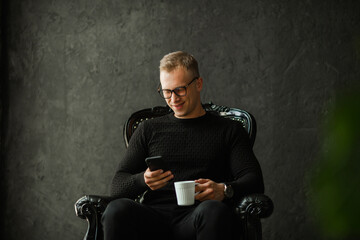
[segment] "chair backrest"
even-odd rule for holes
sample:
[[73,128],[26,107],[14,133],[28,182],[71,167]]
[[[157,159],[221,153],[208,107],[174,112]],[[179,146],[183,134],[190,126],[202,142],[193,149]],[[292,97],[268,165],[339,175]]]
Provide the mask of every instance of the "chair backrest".
[[[253,147],[256,136],[256,122],[254,117],[247,111],[235,108],[231,108],[223,106],[216,105],[211,102],[203,105],[204,109],[208,112],[210,112],[232,120],[241,122],[243,126],[249,135],[251,147]],[[158,107],[144,109],[136,112],[132,114],[126,122],[123,129],[123,134],[126,147],[128,147],[129,141],[132,135],[141,123],[147,120],[165,115],[173,111],[167,106],[156,106]]]

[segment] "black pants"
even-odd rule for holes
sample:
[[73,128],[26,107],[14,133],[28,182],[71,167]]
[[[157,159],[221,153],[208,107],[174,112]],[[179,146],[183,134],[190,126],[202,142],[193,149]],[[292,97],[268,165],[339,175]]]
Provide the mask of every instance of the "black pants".
[[221,202],[213,200],[209,200],[202,202],[197,206],[181,207],[171,205],[151,206],[140,204],[132,200],[123,198],[115,200],[109,203],[103,215],[102,222],[105,240],[125,239],[129,240],[154,238],[155,239],[204,240],[229,240],[234,239],[234,229],[240,227],[236,223],[236,216],[232,209],[225,204]]

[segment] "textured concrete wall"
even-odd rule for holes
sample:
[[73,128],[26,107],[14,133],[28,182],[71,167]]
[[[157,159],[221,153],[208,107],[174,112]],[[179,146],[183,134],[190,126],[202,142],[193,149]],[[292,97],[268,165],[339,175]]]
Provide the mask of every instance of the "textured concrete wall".
[[359,1],[290,1],[286,0],[170,1],[143,0],[139,1],[117,0],[11,0],[8,8],[9,100],[8,126],[3,130],[5,134],[4,185],[1,196],[5,201],[4,222],[2,239],[74,239],[81,239],[86,230],[86,222],[76,217],[73,208],[74,202],[84,194],[108,195],[108,187],[118,162],[125,150],[122,138],[122,126],[127,117],[138,109],[164,104],[155,91],[158,83],[158,63],[163,55],[174,50],[187,50],[199,60],[201,73],[204,78],[203,100],[248,110],[256,116],[258,124],[258,135],[254,149],[263,169],[267,193],[275,202],[275,213],[263,222],[265,239],[318,239],[312,218],[307,209],[309,186],[307,181],[308,171],[315,160],[321,139],[319,127],[337,90],[359,79],[359,53],[356,49],[360,34]]

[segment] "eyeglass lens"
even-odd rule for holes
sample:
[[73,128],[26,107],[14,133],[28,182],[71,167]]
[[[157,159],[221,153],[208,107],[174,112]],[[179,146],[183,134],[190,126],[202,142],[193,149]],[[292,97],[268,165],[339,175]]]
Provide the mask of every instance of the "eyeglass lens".
[[184,87],[178,87],[173,90],[169,90],[165,89],[166,90],[161,90],[161,94],[163,98],[167,98],[165,99],[171,98],[172,94],[173,91],[177,96],[181,97],[186,95],[186,88]]

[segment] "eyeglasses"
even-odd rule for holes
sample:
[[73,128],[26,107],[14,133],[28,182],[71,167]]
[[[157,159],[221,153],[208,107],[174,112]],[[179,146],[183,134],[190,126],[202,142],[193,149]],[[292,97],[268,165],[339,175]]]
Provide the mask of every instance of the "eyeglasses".
[[168,89],[161,89],[159,85],[158,91],[161,97],[165,99],[170,99],[172,96],[173,91],[177,96],[181,97],[186,96],[187,92],[187,87],[192,83],[200,77],[195,77],[192,81],[185,86],[181,86],[176,88],[172,90]]

